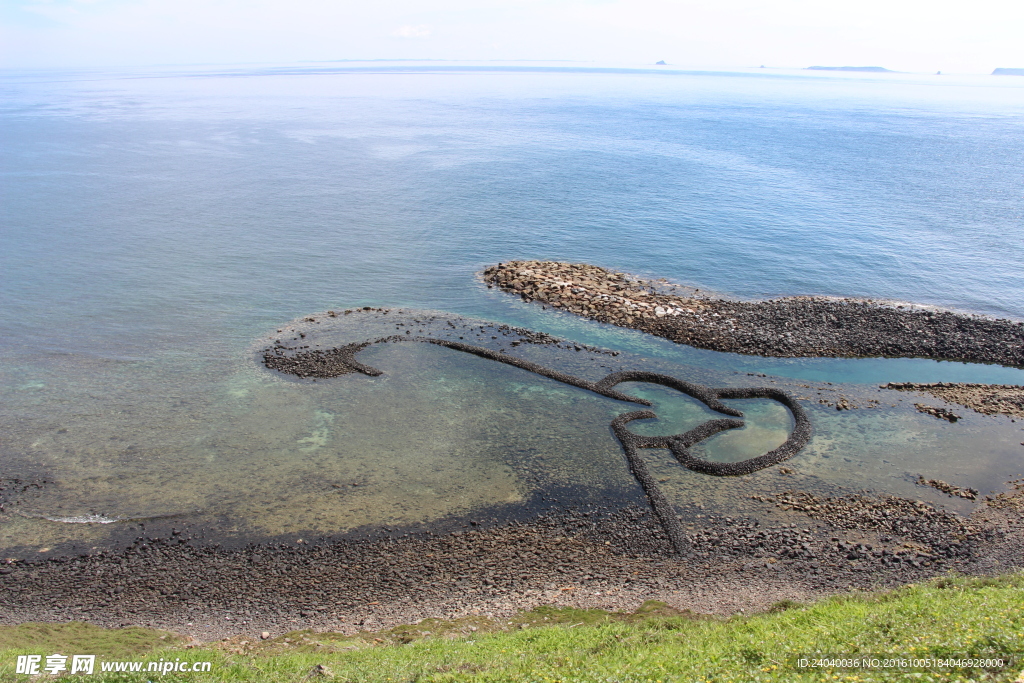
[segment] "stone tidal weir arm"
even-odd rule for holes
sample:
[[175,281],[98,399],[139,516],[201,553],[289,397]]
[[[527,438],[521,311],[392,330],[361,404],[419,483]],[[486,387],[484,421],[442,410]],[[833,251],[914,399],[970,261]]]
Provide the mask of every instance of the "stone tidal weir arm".
[[264,350],[263,363],[269,368],[301,377],[333,377],[351,373],[379,376],[382,371],[355,361],[355,354],[373,343],[410,342],[429,343],[510,365],[547,378],[617,400],[649,406],[650,401],[618,391],[614,387],[623,382],[641,382],[658,384],[675,389],[696,399],[714,411],[737,418],[743,418],[742,412],[723,403],[720,399],[739,399],[762,398],[776,401],[786,406],[794,418],[794,427],[785,443],[766,454],[738,462],[726,463],[710,461],[694,456],[688,448],[723,431],[742,427],[745,423],[739,419],[714,419],[682,434],[652,437],[639,435],[628,430],[627,425],[630,421],[655,418],[656,414],[649,410],[631,412],[615,417],[610,426],[623,449],[630,471],[640,485],[676,552],[685,553],[687,545],[681,525],[672,507],[660,490],[639,453],[640,448],[668,448],[680,464],[696,472],[717,476],[739,476],[749,474],[787,460],[800,450],[810,440],[812,429],[806,413],[796,400],[781,390],[761,387],[745,388],[713,388],[684,381],[671,376],[645,371],[623,371],[611,373],[595,383],[500,351],[444,339],[396,335],[375,340],[326,350],[302,351],[288,355],[282,345]]

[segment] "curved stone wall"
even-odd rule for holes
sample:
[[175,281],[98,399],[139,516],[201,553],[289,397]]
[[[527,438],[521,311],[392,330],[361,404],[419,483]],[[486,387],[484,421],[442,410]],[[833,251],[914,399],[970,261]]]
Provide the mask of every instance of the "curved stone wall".
[[745,388],[713,388],[684,381],[668,375],[643,371],[619,371],[593,382],[498,351],[450,340],[427,337],[393,335],[368,342],[358,343],[327,350],[301,350],[289,355],[290,349],[279,342],[264,351],[263,358],[266,367],[303,378],[326,378],[351,373],[379,376],[382,371],[356,361],[355,354],[373,343],[404,342],[430,343],[513,366],[556,381],[618,400],[650,406],[650,401],[617,391],[614,387],[623,382],[655,383],[675,389],[696,399],[715,411],[738,418],[744,417],[742,413],[719,400],[761,398],[777,401],[788,408],[794,419],[794,428],[785,443],[766,454],[735,463],[719,463],[698,458],[689,452],[690,447],[724,430],[742,427],[744,422],[738,419],[719,419],[711,420],[682,434],[653,437],[638,435],[628,430],[627,424],[634,420],[656,418],[654,411],[636,411],[617,416],[610,425],[622,447],[631,472],[643,489],[647,498],[676,551],[685,552],[687,546],[681,526],[670,503],[665,499],[638,451],[647,448],[668,448],[682,465],[694,471],[715,476],[738,476],[752,473],[779,463],[793,456],[809,441],[812,431],[809,419],[798,402],[781,390],[763,387]]

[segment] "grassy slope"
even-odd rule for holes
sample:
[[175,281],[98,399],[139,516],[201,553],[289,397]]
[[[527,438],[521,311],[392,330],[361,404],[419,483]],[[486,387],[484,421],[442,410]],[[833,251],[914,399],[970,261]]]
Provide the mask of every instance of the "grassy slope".
[[[211,674],[98,674],[79,678],[84,681],[220,681],[266,683],[309,681],[602,681],[883,681],[1016,680],[1024,662],[1024,573],[994,579],[948,578],[883,594],[841,596],[809,606],[788,605],[774,612],[725,620],[684,615],[651,602],[633,615],[545,607],[497,624],[479,617],[451,622],[433,621],[355,637],[299,631],[264,642],[239,638],[210,647],[187,649],[163,633],[135,629],[106,631],[78,624],[58,626],[28,625],[0,628],[0,681],[29,679],[14,674],[15,654],[111,653],[106,659],[129,658],[129,653],[149,652],[146,660],[173,659],[214,662]],[[912,673],[849,671],[797,672],[792,663],[796,656],[815,652],[851,656],[859,654],[947,657],[1013,655],[1019,658],[1014,667],[998,672],[953,672],[919,671]]]

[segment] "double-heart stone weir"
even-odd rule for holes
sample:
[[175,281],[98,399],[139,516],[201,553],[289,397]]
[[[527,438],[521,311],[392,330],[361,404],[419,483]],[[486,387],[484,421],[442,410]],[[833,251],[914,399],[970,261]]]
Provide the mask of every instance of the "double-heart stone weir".
[[641,382],[663,385],[690,396],[717,412],[737,418],[743,418],[743,413],[723,403],[720,399],[770,399],[783,404],[793,416],[794,426],[787,439],[782,445],[762,455],[737,462],[715,462],[694,456],[688,448],[722,431],[743,427],[744,421],[737,419],[713,419],[682,434],[654,437],[637,435],[626,428],[634,420],[656,418],[656,413],[648,410],[630,412],[616,417],[610,425],[622,447],[632,474],[642,487],[676,553],[686,553],[687,545],[682,527],[672,507],[661,492],[638,451],[652,448],[669,449],[680,464],[696,472],[718,476],[737,476],[749,474],[785,461],[805,446],[811,437],[812,427],[806,413],[795,399],[779,389],[762,387],[713,388],[688,382],[666,375],[643,371],[619,371],[593,382],[498,351],[446,339],[394,335],[367,342],[351,344],[328,350],[300,351],[292,355],[285,355],[280,347],[268,349],[263,354],[264,363],[268,368],[305,378],[334,377],[350,373],[378,376],[383,372],[355,360],[356,353],[374,343],[401,342],[420,342],[433,344],[513,366],[553,380],[617,400],[650,406],[650,401],[615,390],[616,385],[625,382]]

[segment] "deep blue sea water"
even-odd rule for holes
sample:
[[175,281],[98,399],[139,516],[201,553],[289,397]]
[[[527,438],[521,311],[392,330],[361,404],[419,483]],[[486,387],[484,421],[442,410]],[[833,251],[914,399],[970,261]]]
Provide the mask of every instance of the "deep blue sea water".
[[[720,372],[762,372],[781,377],[868,385],[892,380],[1024,383],[1024,370],[915,360],[764,359],[698,351],[538,309],[481,286],[475,274],[488,264],[522,257],[586,262],[750,299],[799,294],[884,298],[1024,320],[1024,79],[755,70],[733,73],[372,63],[368,64],[53,72],[0,73],[0,381],[3,477],[51,477],[65,487],[33,510],[63,501],[78,514],[131,515],[175,508],[160,479],[188,464],[197,473],[177,507],[242,511],[243,494],[261,475],[259,457],[236,493],[203,485],[202,463],[223,463],[216,477],[232,470],[230,453],[256,453],[274,434],[296,433],[289,469],[314,471],[306,447],[332,449],[345,416],[266,387],[267,378],[241,370],[253,341],[289,320],[329,308],[388,306],[438,310],[520,325],[652,358]],[[10,519],[0,545],[50,541],[24,518]],[[379,520],[370,516],[326,523],[325,531]],[[229,444],[219,441],[244,418],[253,422]],[[1017,467],[1000,451],[1003,464],[989,484]],[[511,473],[497,499],[518,487]],[[137,482],[130,495],[117,492],[123,481]]]

